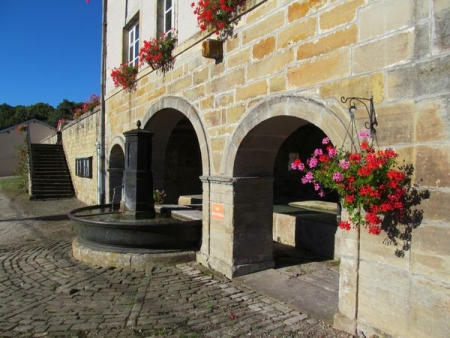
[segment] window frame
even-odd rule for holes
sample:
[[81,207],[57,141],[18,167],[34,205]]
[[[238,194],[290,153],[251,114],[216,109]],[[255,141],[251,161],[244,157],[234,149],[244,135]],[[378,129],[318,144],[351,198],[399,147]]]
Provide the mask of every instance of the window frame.
[[[172,0],[162,0],[157,2],[157,31],[158,35],[163,34],[161,33],[166,33],[175,28],[175,19],[176,1]],[[170,14],[170,23],[168,23],[167,18],[167,14]],[[170,6],[168,9],[168,2],[170,2]]]
[[87,178],[91,178],[93,177],[92,168],[92,164],[93,158],[91,155],[90,157],[76,158],[75,161],[75,175],[79,177]]
[[[128,63],[126,64],[137,66],[139,63],[139,53],[141,42],[141,27],[140,23],[139,12],[137,12],[128,22],[123,29],[123,38],[122,63]],[[129,52],[131,48],[132,52]]]

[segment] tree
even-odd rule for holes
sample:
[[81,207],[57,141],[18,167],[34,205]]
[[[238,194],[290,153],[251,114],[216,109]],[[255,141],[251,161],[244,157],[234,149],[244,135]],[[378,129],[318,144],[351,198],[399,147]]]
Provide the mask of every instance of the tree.
[[0,129],[3,129],[14,125],[15,123],[14,114],[15,116],[15,108],[7,104],[1,104],[0,107]]

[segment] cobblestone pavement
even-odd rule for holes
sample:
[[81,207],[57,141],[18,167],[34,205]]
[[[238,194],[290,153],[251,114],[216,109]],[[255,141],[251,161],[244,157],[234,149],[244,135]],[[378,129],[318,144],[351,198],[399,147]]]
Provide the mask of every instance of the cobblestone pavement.
[[[68,220],[49,221],[52,212],[58,216],[62,211],[60,203],[74,206],[78,201],[60,202],[56,201],[32,202],[25,199],[19,201],[27,212],[21,212],[20,208],[12,207],[9,199],[0,192],[0,256],[0,337],[211,337],[351,337],[333,329],[323,323],[292,309],[280,302],[259,294],[193,262],[174,266],[150,266],[144,271],[92,267],[79,262],[72,257],[70,240],[74,235],[67,225]],[[15,245],[7,244],[7,237],[14,238],[13,226],[23,235]],[[55,231],[58,222],[65,226],[65,231]],[[47,236],[46,227],[52,227],[52,236]],[[30,209],[38,216],[29,215]]]

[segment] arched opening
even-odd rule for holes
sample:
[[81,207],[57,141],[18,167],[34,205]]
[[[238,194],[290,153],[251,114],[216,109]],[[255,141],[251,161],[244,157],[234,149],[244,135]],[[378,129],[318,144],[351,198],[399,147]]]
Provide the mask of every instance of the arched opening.
[[109,199],[111,203],[118,203],[121,201],[122,197],[123,174],[125,166],[125,160],[124,151],[120,145],[117,144],[112,147],[110,154],[108,172],[109,170]]
[[[335,259],[339,242],[337,235],[336,208],[326,211],[315,209],[312,201],[320,199],[310,188],[301,184],[301,174],[290,172],[289,167],[292,157],[308,158],[316,148],[321,147],[321,141],[326,134],[318,127],[306,120],[298,117],[282,115],[269,117],[261,121],[248,131],[237,148],[233,172],[233,176],[236,181],[234,191],[234,237],[242,240],[234,246],[234,261],[242,265],[271,258],[276,272],[262,275],[260,282],[265,284],[266,291],[288,276],[293,286],[286,298],[287,302],[332,324],[338,304],[339,276],[339,265]],[[330,194],[327,201],[337,206],[337,196]],[[257,277],[249,278],[249,286],[258,286]],[[243,238],[257,242],[257,248],[251,243],[244,244]],[[308,206],[297,206],[293,203],[306,201]],[[267,287],[267,278],[272,278],[271,285]]]
[[165,191],[166,195],[164,202],[166,204],[177,204],[181,195],[196,195],[202,193],[202,185],[200,179],[202,172],[202,161],[199,143],[196,132],[191,122],[186,116],[176,109],[166,108],[154,114],[144,127],[153,133],[152,165],[153,171],[154,189]]

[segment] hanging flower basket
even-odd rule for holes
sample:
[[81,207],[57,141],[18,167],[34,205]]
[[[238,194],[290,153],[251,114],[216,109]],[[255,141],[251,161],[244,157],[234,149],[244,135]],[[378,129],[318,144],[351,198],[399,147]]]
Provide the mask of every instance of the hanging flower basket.
[[141,64],[146,63],[154,70],[158,69],[165,74],[168,70],[172,69],[175,61],[175,57],[173,57],[172,53],[177,41],[177,35],[175,30],[172,30],[166,33],[162,33],[158,39],[154,38],[149,41],[143,41],[143,46],[139,52],[139,56]]
[[120,86],[124,89],[130,92],[136,89],[136,79],[138,72],[138,66],[126,63],[122,63],[118,68],[114,68],[111,73],[111,76],[113,80],[115,87],[119,87]]
[[204,31],[208,30],[213,31],[222,38],[224,38],[232,32],[233,28],[232,21],[240,11],[241,12],[246,1],[244,0],[199,0],[196,4],[194,1],[191,5],[194,9],[194,14],[196,15],[200,30]]
[[304,164],[300,159],[296,159],[291,165],[291,169],[301,171],[304,175],[301,180],[303,184],[312,184],[320,196],[325,196],[325,190],[333,190],[338,192],[342,205],[349,213],[349,220],[340,220],[339,227],[344,230],[350,230],[352,226],[357,227],[364,226],[370,234],[379,234],[382,229],[381,224],[384,216],[390,213],[396,213],[400,218],[406,214],[404,199],[411,179],[404,167],[398,167],[396,163],[397,154],[393,149],[377,150],[367,142],[368,131],[362,131],[359,135],[363,138],[361,145],[361,152],[349,152],[342,148],[336,148],[330,144],[330,140],[326,138],[322,141],[323,147],[315,150],[313,155]]

